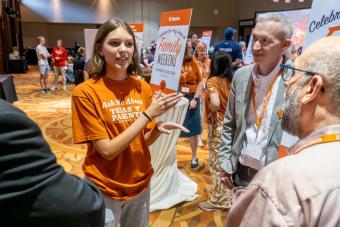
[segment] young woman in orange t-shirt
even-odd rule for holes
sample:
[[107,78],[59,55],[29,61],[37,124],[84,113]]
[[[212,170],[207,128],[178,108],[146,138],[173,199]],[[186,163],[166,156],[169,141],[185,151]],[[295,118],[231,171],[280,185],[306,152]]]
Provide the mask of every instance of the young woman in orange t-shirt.
[[102,191],[106,207],[106,226],[118,226],[118,222],[122,226],[148,226],[149,207],[150,195],[149,184],[153,172],[150,154],[148,146],[152,144],[161,133],[169,133],[174,129],[180,129],[184,132],[188,132],[183,126],[169,122],[155,122],[154,118],[162,114],[174,106],[183,96],[175,93],[166,95],[157,92],[152,98],[152,92],[150,87],[146,82],[138,80],[133,76],[139,71],[139,58],[133,31],[124,21],[117,19],[111,19],[101,26],[96,35],[92,63],[94,77],[78,85],[75,89],[72,99],[72,111],[73,137],[75,143],[88,143],[88,148],[83,167],[86,179],[90,180]]
[[190,133],[181,133],[180,138],[188,138],[191,146],[192,154],[192,160],[190,166],[191,169],[199,170],[201,166],[198,161],[196,155],[198,144],[198,137],[202,132],[201,122],[200,107],[200,96],[202,89],[202,77],[201,72],[199,66],[197,62],[193,57],[192,44],[190,39],[188,39],[185,52],[184,61],[182,67],[180,78],[179,87],[179,92],[184,93],[186,98],[188,98],[189,102],[189,108],[186,115],[183,125],[189,129]]

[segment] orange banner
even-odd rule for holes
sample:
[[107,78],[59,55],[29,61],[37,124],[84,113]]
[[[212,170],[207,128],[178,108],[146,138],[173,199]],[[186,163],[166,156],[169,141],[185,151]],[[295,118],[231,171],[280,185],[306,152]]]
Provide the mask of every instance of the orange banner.
[[144,24],[129,24],[129,25],[133,31],[134,32],[143,32],[144,26]]
[[203,31],[202,36],[212,36],[212,31]]
[[161,15],[160,22],[160,26],[170,26],[189,25],[190,23],[192,13],[192,9],[185,9],[183,10],[172,11],[162,12]]

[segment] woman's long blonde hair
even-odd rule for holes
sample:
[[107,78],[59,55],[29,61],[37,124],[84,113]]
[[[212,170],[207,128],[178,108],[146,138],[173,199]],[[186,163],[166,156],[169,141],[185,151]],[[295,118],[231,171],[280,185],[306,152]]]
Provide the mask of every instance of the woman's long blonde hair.
[[[195,50],[194,56],[198,61],[198,50],[205,48],[207,51],[207,47],[205,43],[204,42],[200,42],[197,46]],[[207,54],[205,58],[205,59],[203,59],[204,61],[207,57]]]

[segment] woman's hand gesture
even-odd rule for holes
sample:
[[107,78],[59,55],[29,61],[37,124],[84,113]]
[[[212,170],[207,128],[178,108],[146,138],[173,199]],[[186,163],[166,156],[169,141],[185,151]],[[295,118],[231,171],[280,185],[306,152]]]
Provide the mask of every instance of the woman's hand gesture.
[[173,107],[180,101],[183,96],[182,94],[173,93],[169,94],[165,94],[159,91],[155,93],[155,94],[152,102],[145,112],[152,118],[158,117]]
[[185,133],[189,133],[190,131],[188,129],[181,125],[173,122],[159,122],[156,127],[159,132],[167,134],[170,134],[172,130],[180,129],[181,131]]

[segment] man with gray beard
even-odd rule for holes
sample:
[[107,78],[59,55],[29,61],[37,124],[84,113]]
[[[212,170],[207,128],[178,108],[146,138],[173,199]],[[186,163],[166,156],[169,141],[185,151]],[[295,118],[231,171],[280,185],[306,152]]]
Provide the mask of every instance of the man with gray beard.
[[292,134],[297,136],[301,139],[289,149],[290,156],[278,160],[263,168],[254,178],[247,188],[236,192],[236,199],[229,213],[227,226],[340,226],[340,167],[339,163],[340,157],[340,37],[328,37],[317,41],[307,48],[304,52],[295,62],[294,66],[280,65],[283,69],[282,78],[285,82],[287,89],[286,101],[282,121],[282,128]]

